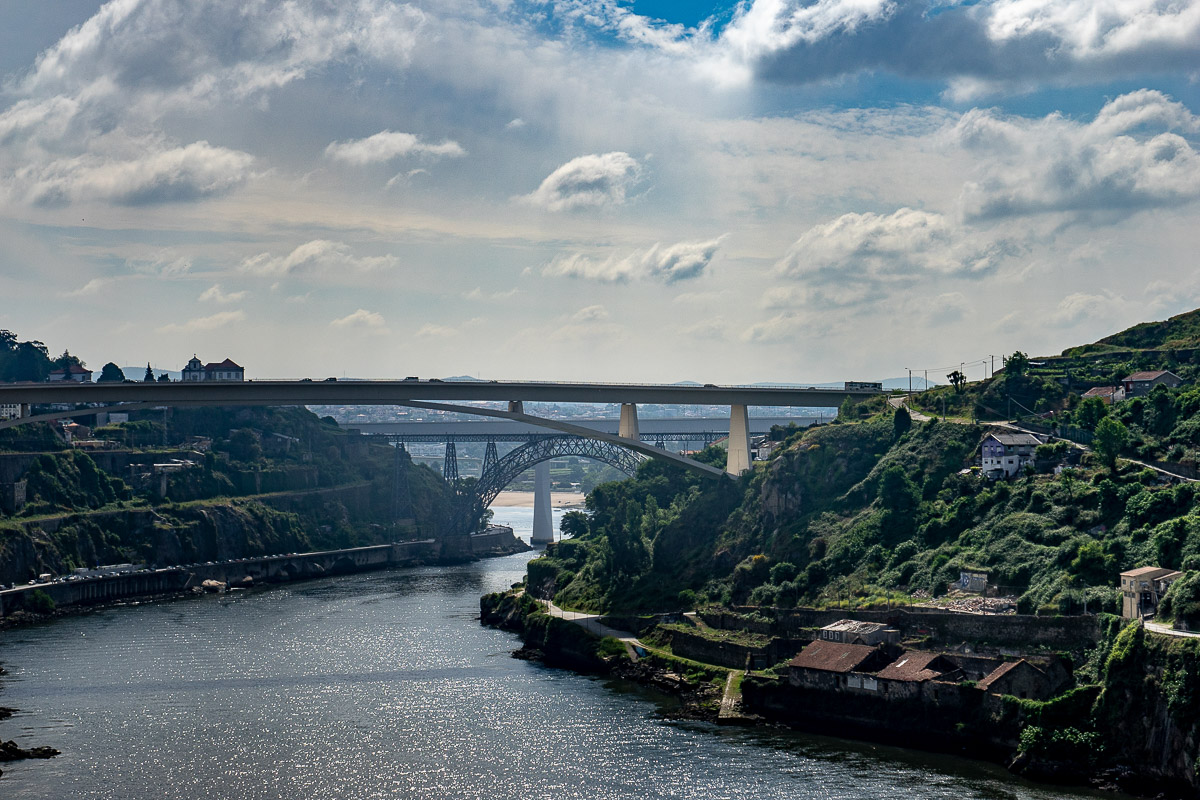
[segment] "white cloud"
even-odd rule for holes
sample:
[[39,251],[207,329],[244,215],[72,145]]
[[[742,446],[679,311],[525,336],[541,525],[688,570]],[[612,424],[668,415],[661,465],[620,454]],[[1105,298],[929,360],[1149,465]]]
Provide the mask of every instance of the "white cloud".
[[195,200],[224,194],[241,185],[249,178],[253,157],[248,154],[200,141],[181,147],[158,149],[136,158],[122,158],[92,153],[18,168],[12,176],[12,190],[37,205],[54,206],[90,201],[108,201],[121,205],[136,205]]
[[214,302],[220,304],[228,304],[238,302],[244,299],[247,295],[247,291],[238,291],[226,293],[222,289],[221,285],[217,283],[205,290],[197,299],[201,302]]
[[1099,294],[1073,293],[1063,298],[1049,318],[1049,324],[1060,327],[1068,327],[1084,322],[1105,318],[1116,318],[1125,302],[1124,298],[1106,290]]
[[568,277],[614,283],[625,282],[634,279],[649,279],[669,283],[696,278],[702,275],[711,262],[725,236],[723,236],[706,241],[680,242],[669,246],[657,243],[646,249],[637,250],[623,257],[610,256],[602,260],[579,253],[575,253],[557,257],[542,269],[543,276]]
[[172,115],[200,114],[246,101],[305,77],[316,68],[347,58],[405,66],[425,15],[411,6],[381,0],[349,0],[343,3],[276,3],[233,0],[112,0],[38,56],[33,68],[6,88],[15,101],[0,113],[0,182],[14,200],[49,206],[96,201],[127,205],[204,200],[240,187],[249,177],[252,155],[204,140],[181,142],[165,133],[164,119]]
[[571,319],[576,322],[595,322],[604,320],[609,317],[609,313],[605,307],[597,304],[585,307],[580,309],[571,316]]
[[420,328],[416,333],[417,337],[432,339],[452,337],[458,335],[459,331],[450,327],[431,323],[427,323]]
[[481,287],[476,287],[470,291],[463,294],[464,298],[470,300],[479,300],[494,301],[510,299],[520,293],[520,289],[514,288],[506,290],[500,290],[492,292],[484,292]]
[[67,293],[67,296],[75,297],[84,296],[90,296],[98,294],[100,290],[111,283],[111,279],[97,278],[90,280],[82,286]]
[[1200,128],[1200,121],[1182,106],[1156,91],[1143,90],[1109,101],[1090,124],[1073,121],[1056,114],[1035,120],[1001,116],[994,111],[974,110],[965,114],[950,134],[957,143],[980,156],[976,175],[963,187],[962,204],[966,219],[978,220],[1053,212],[1102,213],[1126,216],[1142,209],[1177,205],[1200,198],[1200,155],[1178,131],[1190,133]]
[[536,190],[522,199],[531,204],[552,211],[559,211],[622,205],[626,200],[627,191],[640,174],[641,168],[637,160],[622,151],[581,156],[562,165],[545,178]]
[[361,329],[380,334],[389,333],[383,315],[360,308],[354,312],[342,318],[333,320],[328,324],[332,329]]
[[[857,305],[881,298],[889,291],[929,277],[979,277],[992,273],[1011,251],[1011,245],[1003,241],[990,241],[969,232],[941,214],[903,208],[889,215],[848,213],[830,222],[812,227],[797,240],[774,268],[780,276],[804,282],[807,291],[804,297],[790,296],[819,306],[834,307]],[[768,301],[777,305],[783,295],[776,293]]]
[[859,73],[882,71],[907,77],[948,81],[956,95],[1010,88],[1021,90],[1036,81],[1093,82],[1135,75],[1194,70],[1200,51],[1200,3],[1195,0],[1071,0],[1049,3],[1044,0],[981,0],[977,2],[930,0],[748,0],[735,6],[728,22],[710,18],[694,28],[665,24],[634,14],[607,0],[579,0],[554,4],[558,15],[613,32],[624,39],[691,63],[699,74],[720,84],[740,84],[755,79],[781,83],[821,82]]
[[319,273],[336,274],[349,270],[361,272],[382,270],[395,267],[399,261],[393,256],[355,256],[347,243],[326,240],[314,240],[298,246],[287,255],[277,256],[264,252],[244,260],[240,266],[240,271],[263,276]]
[[194,318],[182,323],[171,323],[158,328],[159,333],[173,333],[184,332],[188,333],[209,331],[221,329],[231,324],[245,320],[247,315],[241,310],[234,310],[217,313],[206,317]]
[[450,157],[461,157],[467,153],[457,142],[449,140],[436,144],[425,143],[413,134],[389,131],[383,131],[366,138],[342,142],[334,142],[327,146],[324,154],[328,158],[357,166],[386,161],[405,156]]

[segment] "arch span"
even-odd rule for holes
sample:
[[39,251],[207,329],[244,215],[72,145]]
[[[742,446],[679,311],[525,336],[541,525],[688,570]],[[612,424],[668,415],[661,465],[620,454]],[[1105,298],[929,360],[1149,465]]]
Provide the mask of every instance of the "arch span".
[[460,520],[467,525],[477,521],[483,512],[514,479],[531,467],[554,458],[575,456],[603,462],[629,475],[633,475],[638,467],[647,457],[623,447],[595,439],[566,435],[536,439],[516,448],[485,469],[479,480],[459,498]]

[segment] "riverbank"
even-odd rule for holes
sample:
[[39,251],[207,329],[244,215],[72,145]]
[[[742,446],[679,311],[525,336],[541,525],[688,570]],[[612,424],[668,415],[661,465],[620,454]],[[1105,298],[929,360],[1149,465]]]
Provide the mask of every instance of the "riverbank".
[[202,591],[225,591],[228,587],[246,588],[382,569],[505,556],[532,550],[531,546],[517,537],[509,527],[492,525],[485,530],[470,536],[465,557],[447,556],[433,539],[354,548],[234,559],[160,569],[127,570],[99,576],[78,579],[74,576],[49,582],[36,583],[0,591],[0,628],[20,625],[70,613],[78,609],[129,602],[168,599]]
[[[522,507],[533,508],[535,493],[531,491],[519,491],[507,490],[501,492],[491,504],[490,507]],[[572,492],[551,492],[551,508],[582,508],[586,497],[585,494]]]
[[[696,647],[684,658],[674,636],[683,625],[650,618],[600,619],[604,624],[635,630],[637,646],[611,638],[598,638],[576,620],[548,615],[541,603],[518,590],[481,598],[481,623],[520,633],[524,644],[513,656],[540,660],[548,665],[623,678],[680,698],[682,717],[739,725],[783,725],[795,730],[976,759],[997,764],[1026,779],[1057,785],[1084,787],[1116,797],[1126,793],[1163,800],[1196,796],[1186,780],[1187,764],[1178,773],[1161,773],[1106,747],[1102,739],[1075,730],[1093,705],[1101,706],[1099,685],[1081,687],[1046,702],[988,695],[973,680],[939,684],[950,694],[938,700],[922,700],[922,694],[902,693],[890,698],[877,692],[849,692],[838,688],[816,689],[794,681],[787,660],[752,670],[739,670],[730,663],[712,664]],[[1052,738],[1061,728],[1072,732],[1080,740]],[[1032,742],[1028,730],[1035,730],[1045,741]],[[1165,742],[1170,732],[1146,734]],[[915,662],[925,663],[921,651],[911,651]],[[963,661],[988,661],[978,656],[962,656]],[[728,654],[714,643],[712,653]],[[594,615],[581,615],[581,620],[595,620]]]

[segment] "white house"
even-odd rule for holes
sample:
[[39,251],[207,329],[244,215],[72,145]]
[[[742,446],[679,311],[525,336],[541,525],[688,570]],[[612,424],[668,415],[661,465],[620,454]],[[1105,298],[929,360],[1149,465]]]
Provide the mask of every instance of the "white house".
[[51,371],[48,375],[48,380],[52,382],[56,382],[69,380],[77,382],[91,382],[92,378],[93,372],[77,364],[72,363],[67,370],[60,369]]
[[193,381],[197,382],[210,381],[244,381],[244,369],[228,358],[221,362],[204,364],[194,355],[181,372],[181,380],[186,382]]
[[1027,464],[1032,463],[1034,456],[1034,450],[1041,442],[1037,437],[1027,433],[989,433],[984,439],[981,445],[981,465],[983,472],[991,477],[1010,477],[1018,473]]

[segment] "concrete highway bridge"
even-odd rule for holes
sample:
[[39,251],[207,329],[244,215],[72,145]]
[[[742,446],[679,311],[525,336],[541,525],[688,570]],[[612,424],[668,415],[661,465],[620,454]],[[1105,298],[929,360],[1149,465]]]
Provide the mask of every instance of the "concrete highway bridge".
[[[0,404],[19,405],[22,417],[0,422],[0,429],[29,422],[95,414],[99,411],[125,411],[163,407],[281,405],[386,405],[452,412],[516,422],[565,435],[552,438],[559,445],[526,450],[529,468],[558,456],[570,437],[605,443],[600,460],[625,464],[612,447],[667,461],[704,476],[740,475],[751,468],[749,406],[838,408],[846,398],[860,400],[882,393],[877,387],[854,385],[842,389],[802,387],[632,384],[563,382],[402,380],[281,381],[136,383],[84,383],[64,382],[0,384]],[[725,471],[643,441],[636,405],[650,403],[664,405],[729,405],[728,454]],[[620,404],[621,410],[615,433],[580,424],[525,414],[524,402]],[[89,404],[89,408],[29,414],[32,405]],[[505,409],[463,403],[504,402]]]

